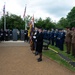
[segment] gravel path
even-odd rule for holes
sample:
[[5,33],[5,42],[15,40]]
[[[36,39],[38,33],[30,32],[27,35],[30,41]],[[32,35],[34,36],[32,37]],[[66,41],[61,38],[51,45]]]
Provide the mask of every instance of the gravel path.
[[75,75],[75,72],[73,72],[60,65],[52,60],[45,57],[43,57],[43,61],[41,62],[37,62],[37,60],[38,56],[35,56],[30,50],[29,44],[24,42],[3,42],[1,43],[0,44],[0,75]]

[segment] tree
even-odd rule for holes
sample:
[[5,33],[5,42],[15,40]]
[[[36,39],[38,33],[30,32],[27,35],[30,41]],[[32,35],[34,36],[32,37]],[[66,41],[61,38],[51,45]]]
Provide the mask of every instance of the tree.
[[75,27],[75,7],[73,7],[70,12],[69,12],[67,16],[68,24],[69,27]]
[[35,26],[40,27],[44,28],[42,29],[48,29],[46,30],[50,29],[49,30],[52,28],[55,28],[55,24],[53,23],[49,17],[48,17],[44,20],[41,19],[43,18],[38,18],[40,19],[36,20]]
[[63,17],[58,21],[57,26],[58,24],[57,28],[65,28],[68,24],[68,22],[66,18]]
[[[6,14],[6,28],[9,29],[17,28],[18,29],[24,29],[24,22],[22,18],[20,17],[22,16],[18,16],[13,14],[9,15],[9,14],[10,13]],[[0,22],[0,28],[3,28],[4,24],[4,17],[2,15]]]

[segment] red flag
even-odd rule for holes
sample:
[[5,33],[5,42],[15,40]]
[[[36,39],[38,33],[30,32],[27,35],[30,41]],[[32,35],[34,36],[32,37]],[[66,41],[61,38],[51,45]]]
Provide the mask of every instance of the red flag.
[[26,10],[26,5],[25,8],[23,18],[25,18]]

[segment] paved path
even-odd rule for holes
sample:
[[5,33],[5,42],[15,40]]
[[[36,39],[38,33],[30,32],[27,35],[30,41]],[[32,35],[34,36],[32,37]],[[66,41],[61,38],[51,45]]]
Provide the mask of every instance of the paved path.
[[43,57],[43,61],[41,62],[37,62],[37,60],[38,56],[36,56],[33,54],[32,53],[30,50],[29,44],[28,43],[20,42],[4,42],[0,43],[0,75],[75,75],[75,72],[73,72],[60,65],[52,60],[45,57]]

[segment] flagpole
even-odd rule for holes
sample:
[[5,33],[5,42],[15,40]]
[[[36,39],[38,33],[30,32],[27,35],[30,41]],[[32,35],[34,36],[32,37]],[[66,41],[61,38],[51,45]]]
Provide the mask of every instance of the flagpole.
[[6,15],[4,13],[4,30],[6,30]]
[[5,4],[4,2],[3,10],[4,22],[4,30],[6,30],[6,20],[5,9]]
[[27,28],[27,22],[25,17],[25,31]]
[[24,13],[23,18],[24,16],[25,27],[25,31],[27,29],[26,26],[27,26],[26,23],[26,4],[25,6]]

